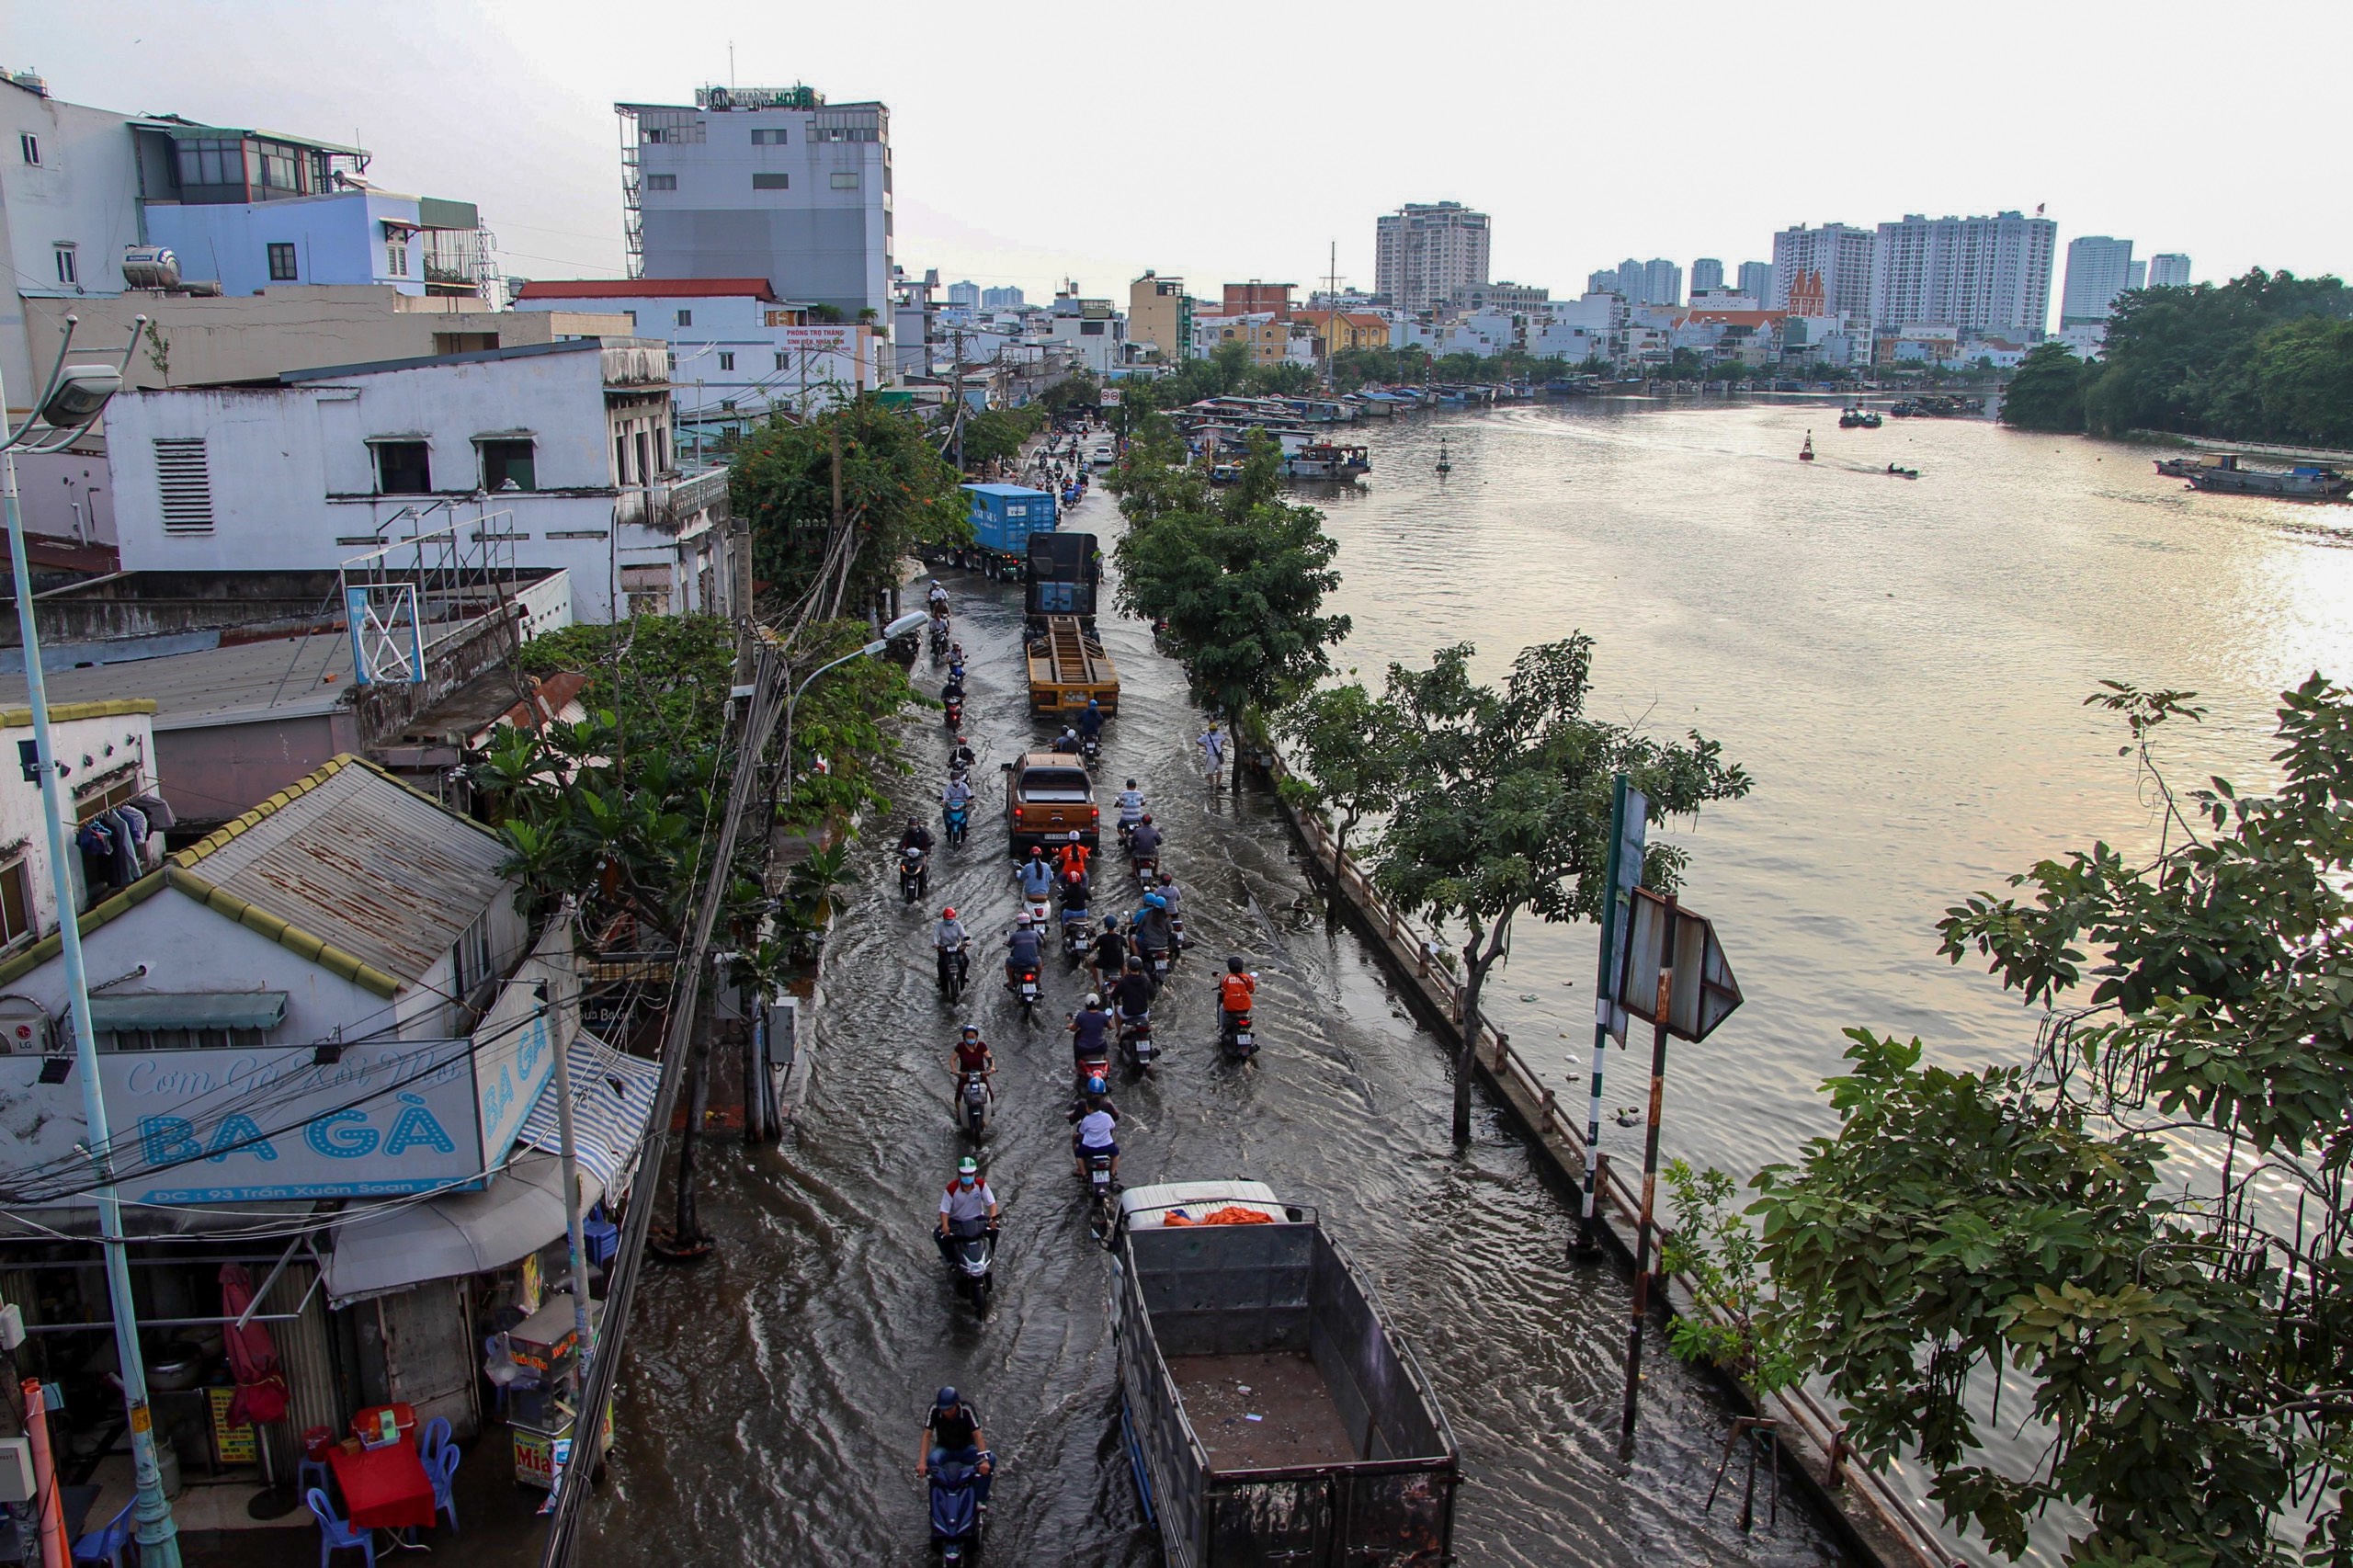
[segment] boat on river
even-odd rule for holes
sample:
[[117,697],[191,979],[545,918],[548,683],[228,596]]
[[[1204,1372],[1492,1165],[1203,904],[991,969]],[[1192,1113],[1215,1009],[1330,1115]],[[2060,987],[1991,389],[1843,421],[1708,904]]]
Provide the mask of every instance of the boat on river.
[[1363,446],[1320,442],[1309,444],[1284,460],[1283,472],[1289,477],[1303,479],[1336,479],[1352,481],[1371,470],[1368,449]]
[[1919,476],[1919,472],[1915,469],[1903,467],[1891,463],[1885,471],[1889,476],[1915,481]]
[[1841,429],[1863,428],[1875,429],[1881,427],[1883,421],[1881,415],[1874,411],[1863,409],[1858,406],[1850,406],[1842,412],[1839,422]]
[[2242,466],[2236,454],[2224,454],[2184,475],[2195,490],[2309,501],[2338,500],[2353,491],[2353,481],[2336,469],[2302,463],[2285,470],[2263,469]]

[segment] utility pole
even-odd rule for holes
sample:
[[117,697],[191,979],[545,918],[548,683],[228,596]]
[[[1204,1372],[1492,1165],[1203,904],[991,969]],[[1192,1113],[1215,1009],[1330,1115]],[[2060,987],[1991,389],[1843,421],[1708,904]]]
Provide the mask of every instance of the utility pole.
[[954,367],[956,408],[952,426],[955,440],[955,465],[960,476],[964,471],[963,426],[966,412],[964,373],[964,329],[960,325],[952,330],[955,361]]
[[[163,1491],[119,1203],[114,1182],[112,1149],[94,1032],[64,821],[60,768],[54,751],[20,509],[16,452],[21,444],[40,451],[60,450],[96,420],[114,391],[148,318],[136,316],[130,341],[115,367],[65,365],[77,317],[69,314],[56,365],[21,428],[6,431],[4,388],[0,397],[0,483],[34,737],[34,758],[25,766],[39,780],[74,1044],[73,1071],[79,1075],[88,1155],[96,1180],[103,1257],[133,1460],[135,1535],[141,1562],[155,1568],[179,1568],[181,1559],[173,1514]],[[26,442],[36,421],[47,422],[54,435]]]
[[[1654,1229],[1654,1202],[1671,1003],[1676,978],[1671,968],[1663,968],[1658,975],[1644,1159],[1628,1342],[1625,1359],[1625,1382],[1620,1437],[1620,1460],[1631,1455],[1637,1417],[1641,1358],[1649,1302]],[[1675,901],[1666,899],[1668,926],[1665,951],[1674,953]]]

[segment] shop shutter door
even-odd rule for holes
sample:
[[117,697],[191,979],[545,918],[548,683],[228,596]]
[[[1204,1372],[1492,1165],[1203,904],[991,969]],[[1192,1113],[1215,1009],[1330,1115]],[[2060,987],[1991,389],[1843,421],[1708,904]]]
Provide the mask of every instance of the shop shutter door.
[[263,1427],[274,1476],[286,1481],[294,1477],[300,1456],[300,1435],[313,1426],[324,1426],[340,1437],[351,1413],[344,1401],[330,1335],[324,1292],[313,1295],[317,1271],[314,1263],[290,1262],[264,1296],[261,1312],[273,1315],[291,1313],[309,1298],[299,1320],[268,1324],[289,1392],[289,1410],[285,1420]]
[[377,1301],[390,1398],[414,1406],[420,1427],[437,1416],[448,1418],[457,1440],[471,1440],[479,1428],[476,1369],[481,1348],[472,1342],[468,1280],[443,1278]]

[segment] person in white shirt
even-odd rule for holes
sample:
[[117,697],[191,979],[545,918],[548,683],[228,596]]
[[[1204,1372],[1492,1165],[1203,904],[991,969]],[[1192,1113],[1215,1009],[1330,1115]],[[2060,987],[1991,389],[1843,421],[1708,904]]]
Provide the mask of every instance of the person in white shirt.
[[979,1175],[976,1161],[968,1155],[960,1162],[957,1177],[947,1186],[939,1204],[936,1239],[943,1258],[952,1261],[952,1236],[972,1234],[983,1228],[994,1233],[997,1225],[998,1205],[992,1189]]

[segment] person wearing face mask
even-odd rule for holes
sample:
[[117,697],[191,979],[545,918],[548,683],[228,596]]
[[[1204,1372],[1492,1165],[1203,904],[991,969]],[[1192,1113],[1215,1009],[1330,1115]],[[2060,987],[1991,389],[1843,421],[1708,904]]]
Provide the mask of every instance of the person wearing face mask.
[[953,1267],[953,1236],[960,1232],[969,1235],[975,1225],[983,1227],[994,1237],[998,1228],[998,1207],[995,1193],[979,1173],[976,1162],[968,1155],[960,1162],[956,1177],[948,1184],[939,1203],[936,1240],[943,1259]]

